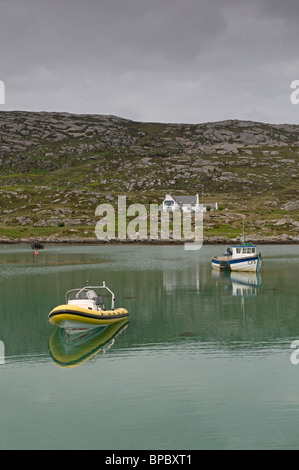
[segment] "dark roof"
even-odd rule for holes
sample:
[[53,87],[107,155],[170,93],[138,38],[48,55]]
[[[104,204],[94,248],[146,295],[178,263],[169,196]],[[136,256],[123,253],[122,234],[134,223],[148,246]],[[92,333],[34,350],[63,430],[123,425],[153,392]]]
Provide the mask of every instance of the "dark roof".
[[[197,202],[197,195],[191,196],[175,196],[169,195],[175,202],[181,206],[184,205],[195,205]],[[210,206],[211,208],[215,208],[217,207],[217,203],[203,203],[201,204],[205,207]]]
[[196,195],[194,196],[171,196],[175,201],[176,202],[181,205],[196,204],[197,200],[197,196]]

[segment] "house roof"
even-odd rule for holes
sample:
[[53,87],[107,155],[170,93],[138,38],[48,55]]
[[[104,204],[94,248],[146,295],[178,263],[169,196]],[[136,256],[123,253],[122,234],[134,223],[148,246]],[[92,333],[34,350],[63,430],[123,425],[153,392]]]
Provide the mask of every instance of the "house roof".
[[196,204],[197,200],[197,196],[196,195],[194,196],[171,196],[174,200],[176,202],[181,205],[192,204]]
[[[180,196],[174,196],[167,194],[164,200],[164,201],[169,200],[169,198],[173,199],[179,206],[188,205],[196,205],[198,201],[197,200],[197,195],[191,196],[184,196],[178,195]],[[209,206],[212,208],[217,209],[217,203],[202,203],[203,207],[205,207]]]

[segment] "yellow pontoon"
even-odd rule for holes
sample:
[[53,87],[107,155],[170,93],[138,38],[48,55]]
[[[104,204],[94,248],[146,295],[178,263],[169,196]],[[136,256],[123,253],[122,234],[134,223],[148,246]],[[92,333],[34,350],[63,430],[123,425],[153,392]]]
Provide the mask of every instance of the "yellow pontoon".
[[[56,307],[49,313],[48,317],[50,323],[66,330],[67,334],[76,334],[90,329],[113,324],[128,317],[128,311],[124,308],[115,308],[115,297],[113,292],[103,282],[103,286],[86,286],[80,289],[73,289],[66,292],[65,297],[65,303]],[[104,300],[103,296],[96,293],[100,289],[105,289],[111,296],[111,305],[109,309],[105,310]]]

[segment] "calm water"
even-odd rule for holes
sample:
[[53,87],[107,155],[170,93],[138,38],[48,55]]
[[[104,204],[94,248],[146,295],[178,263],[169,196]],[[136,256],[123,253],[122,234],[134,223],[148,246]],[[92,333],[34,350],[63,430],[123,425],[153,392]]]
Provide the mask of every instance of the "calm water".
[[[298,282],[299,264],[299,246],[261,246],[264,262],[260,276],[245,274],[232,276],[212,271],[209,262],[212,255],[221,253],[226,247],[207,247],[195,252],[184,251],[183,247],[161,246],[155,247],[147,246],[47,247],[36,256],[30,248],[23,246],[1,246],[0,251],[1,272],[0,335],[2,354],[0,369],[0,449],[153,449],[299,449],[299,365],[291,362],[292,341],[299,340]],[[129,322],[104,333],[70,340],[48,323],[47,315],[53,307],[63,302],[65,290],[85,285],[87,280],[92,284],[105,282],[116,293],[116,304],[127,308],[130,313]]]

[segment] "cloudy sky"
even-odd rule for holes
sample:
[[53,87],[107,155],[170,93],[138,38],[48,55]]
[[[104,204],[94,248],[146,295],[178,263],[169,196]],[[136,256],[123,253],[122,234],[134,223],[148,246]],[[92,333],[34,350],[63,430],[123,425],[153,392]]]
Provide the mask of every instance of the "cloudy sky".
[[177,122],[196,123],[229,119],[241,119],[277,123],[299,123],[299,106],[291,103],[291,82],[299,79],[299,0],[0,0],[0,79],[5,85],[5,104],[0,105],[0,110],[59,111],[76,113],[111,114],[139,121]]

